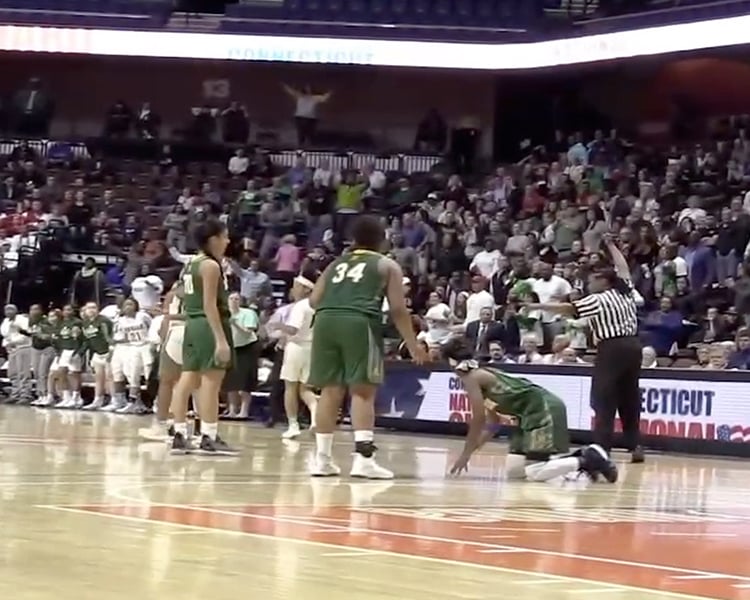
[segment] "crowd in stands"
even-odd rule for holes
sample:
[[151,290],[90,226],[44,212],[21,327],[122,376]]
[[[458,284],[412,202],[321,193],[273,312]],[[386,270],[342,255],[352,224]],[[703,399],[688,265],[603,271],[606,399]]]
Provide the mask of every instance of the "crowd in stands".
[[[34,243],[52,252],[103,252],[117,260],[100,270],[92,261],[79,272],[68,293],[79,306],[90,299],[101,301],[111,289],[130,287],[136,279],[156,275],[167,289],[194,248],[191,231],[208,213],[227,221],[233,241],[227,268],[230,284],[257,310],[262,324],[282,301],[293,277],[302,269],[320,271],[346,244],[348,223],[363,210],[379,213],[387,226],[388,253],[401,264],[408,280],[409,299],[421,340],[437,355],[440,342],[458,330],[467,335],[480,355],[502,361],[555,364],[581,363],[595,350],[585,321],[526,311],[523,303],[575,298],[587,293],[587,275],[607,258],[601,240],[612,229],[632,267],[632,279],[639,298],[645,365],[748,369],[750,361],[750,127],[747,117],[722,120],[711,139],[697,145],[657,149],[622,139],[616,132],[557,132],[517,164],[500,166],[488,174],[459,177],[445,163],[428,173],[383,172],[370,162],[357,169],[339,171],[327,158],[299,153],[292,167],[280,167],[260,148],[239,148],[225,164],[184,162],[172,156],[169,145],[160,146],[158,161],[123,160],[104,156],[55,158],[41,155],[22,142],[0,158],[0,233],[8,249]],[[388,349],[394,359],[399,357],[398,339]]]

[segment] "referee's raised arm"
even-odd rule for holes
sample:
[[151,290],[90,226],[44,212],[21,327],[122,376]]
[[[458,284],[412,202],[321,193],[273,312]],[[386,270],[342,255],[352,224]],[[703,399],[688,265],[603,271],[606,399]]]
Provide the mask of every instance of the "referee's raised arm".
[[592,404],[596,415],[594,432],[595,440],[607,451],[611,450],[615,417],[618,413],[621,420],[625,447],[632,452],[633,462],[643,462],[643,452],[640,446],[640,417],[641,409],[639,383],[641,364],[641,345],[638,337],[637,300],[630,278],[627,262],[611,237],[607,236],[604,241],[611,255],[614,267],[592,273],[589,278],[590,294],[579,300],[569,303],[534,304],[529,307],[587,319],[597,347],[591,386]]

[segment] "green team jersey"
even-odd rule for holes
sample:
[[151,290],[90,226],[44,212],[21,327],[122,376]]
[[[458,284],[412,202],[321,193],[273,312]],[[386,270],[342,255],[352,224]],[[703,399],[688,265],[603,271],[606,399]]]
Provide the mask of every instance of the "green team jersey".
[[317,307],[315,312],[334,311],[363,314],[380,322],[385,291],[385,281],[378,268],[379,263],[383,256],[378,253],[367,250],[354,250],[335,260],[327,271],[323,295]]
[[483,387],[482,391],[485,399],[497,413],[516,417],[520,419],[527,418],[538,413],[547,411],[546,390],[526,379],[512,375],[491,367],[482,367],[482,369],[494,376],[494,382],[488,387]]
[[89,353],[102,355],[108,353],[111,347],[113,326],[110,320],[100,315],[98,315],[92,319],[83,318],[82,323],[83,353]]
[[55,346],[59,351],[72,350],[76,351],[80,349],[82,340],[81,333],[81,321],[75,317],[70,319],[64,319],[60,322],[56,332],[56,341]]
[[29,334],[31,335],[32,345],[33,348],[39,350],[44,350],[52,345],[52,341],[53,327],[44,315],[29,320]]
[[[200,253],[189,262],[183,271],[182,278],[184,294],[182,304],[184,314],[189,317],[206,317],[205,308],[203,304],[203,281],[200,272],[200,266],[204,261],[213,259]],[[224,278],[220,275],[218,283],[216,294],[218,312],[222,321],[229,321],[230,315],[228,307],[228,293]]]

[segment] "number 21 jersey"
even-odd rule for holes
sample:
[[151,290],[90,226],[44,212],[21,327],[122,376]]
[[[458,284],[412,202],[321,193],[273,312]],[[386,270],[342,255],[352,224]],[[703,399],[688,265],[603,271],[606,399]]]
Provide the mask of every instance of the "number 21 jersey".
[[146,313],[140,312],[132,317],[121,315],[116,319],[114,325],[113,338],[115,342],[132,346],[140,346],[148,343],[148,335],[151,319]]

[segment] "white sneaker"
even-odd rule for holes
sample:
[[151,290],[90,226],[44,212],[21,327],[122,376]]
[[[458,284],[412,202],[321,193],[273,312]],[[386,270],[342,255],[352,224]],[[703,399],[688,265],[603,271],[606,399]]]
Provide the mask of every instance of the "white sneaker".
[[101,397],[97,399],[95,399],[90,403],[82,407],[83,410],[89,411],[93,411],[102,409],[104,405],[104,401]]
[[394,473],[376,463],[374,456],[367,458],[358,453],[354,453],[354,457],[350,474],[351,477],[360,478],[382,480],[394,479]]
[[121,408],[124,405],[114,398],[109,401],[109,403],[102,407],[101,410],[103,412],[108,412],[112,413]]
[[294,425],[289,425],[288,429],[282,433],[282,439],[293,439],[301,435],[301,431],[298,424],[292,424]]
[[55,405],[55,400],[53,396],[46,396],[48,397],[41,398],[38,403],[37,406],[42,407],[50,407]]
[[72,398],[66,398],[68,399],[63,399],[53,406],[58,409],[69,409],[75,407],[75,400]]
[[83,408],[84,404],[84,402],[83,398],[79,395],[74,400],[74,408],[79,409]]
[[116,408],[114,412],[118,414],[135,414],[135,402],[129,400],[126,404]]
[[156,423],[153,424],[153,425],[147,428],[140,428],[138,431],[138,436],[144,440],[158,442],[167,442],[172,438],[168,433],[167,428]]
[[310,475],[314,477],[331,477],[340,475],[341,469],[331,460],[333,458],[322,455],[317,455],[315,458],[311,467]]

